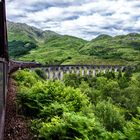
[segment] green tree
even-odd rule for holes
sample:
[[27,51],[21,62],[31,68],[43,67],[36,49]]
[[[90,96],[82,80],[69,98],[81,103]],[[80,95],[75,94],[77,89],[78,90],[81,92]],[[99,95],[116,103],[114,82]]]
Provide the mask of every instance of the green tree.
[[98,118],[101,123],[105,127],[107,131],[111,131],[112,132],[116,130],[120,130],[120,132],[123,128],[125,124],[125,122],[124,113],[122,109],[114,105],[108,101],[109,102],[103,101],[101,102],[100,102],[96,105],[95,110],[95,114]]

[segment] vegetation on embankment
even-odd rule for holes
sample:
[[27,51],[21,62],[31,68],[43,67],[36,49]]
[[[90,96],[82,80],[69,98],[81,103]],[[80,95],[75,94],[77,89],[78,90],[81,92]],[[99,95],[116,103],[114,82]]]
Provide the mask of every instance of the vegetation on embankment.
[[29,26],[25,24],[15,23],[9,22],[8,25],[9,52],[11,58],[17,60],[30,61],[34,60],[45,64],[106,64],[110,65],[115,64],[113,65],[119,64],[124,65],[138,63],[140,59],[140,34],[133,33],[126,35],[122,35],[113,37],[106,35],[101,35],[94,39],[90,41],[87,41],[76,37],[65,35],[61,35],[51,31],[43,31],[34,27]]
[[86,76],[82,77],[74,74],[70,75],[66,75],[63,82],[59,81],[44,80],[45,77],[41,75],[37,72],[28,70],[20,70],[12,77],[18,82],[19,90],[17,96],[17,102],[19,107],[18,111],[22,114],[31,118],[31,129],[34,134],[37,135],[37,139],[52,140],[64,140],[68,139],[77,140],[118,140],[122,139],[123,140],[138,140],[140,137],[140,84],[140,72],[136,71],[132,73],[129,69],[124,73],[119,72],[115,75],[112,71],[105,74],[100,73],[95,77],[91,77]]

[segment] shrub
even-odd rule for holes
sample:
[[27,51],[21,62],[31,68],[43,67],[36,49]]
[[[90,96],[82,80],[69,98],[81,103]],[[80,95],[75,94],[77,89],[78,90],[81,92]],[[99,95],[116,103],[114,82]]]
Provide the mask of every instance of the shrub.
[[39,69],[35,69],[36,74],[41,78],[44,80],[48,79],[47,78],[47,76],[44,70]]
[[19,88],[17,96],[18,106],[20,110],[26,116],[28,116],[33,119],[31,126],[32,130],[36,133],[39,139],[55,140],[56,139],[64,140],[69,139],[82,140],[111,140],[109,139],[117,140],[132,139],[136,140],[140,137],[139,128],[140,124],[139,119],[140,110],[137,111],[137,107],[140,106],[140,101],[139,103],[140,95],[140,78],[138,73],[132,75],[132,78],[127,78],[124,76],[119,76],[119,78],[114,78],[108,79],[103,75],[95,78],[87,76],[81,77],[73,74],[71,75],[66,75],[64,82],[58,80],[54,81],[48,80],[49,81],[42,80],[42,72],[37,70],[37,73],[32,71],[26,70],[20,70],[13,76],[18,83],[19,84]]
[[111,81],[107,81],[109,82],[105,85],[107,86],[105,86],[101,89],[102,91],[102,98],[105,99],[111,98],[114,102],[116,102],[120,99],[118,99],[120,96],[120,90],[119,85],[117,81],[109,80]]
[[[33,115],[33,112],[35,116],[44,114],[44,116],[46,115],[45,112],[47,113],[47,116],[50,116],[48,115],[49,113],[47,112],[50,110],[50,115],[54,114],[51,111],[52,111],[51,107],[56,107],[57,109],[57,105],[53,105],[57,103],[58,103],[58,107],[59,106],[65,105],[65,108],[68,110],[76,111],[76,112],[80,111],[85,107],[89,105],[89,101],[88,97],[84,94],[78,89],[75,89],[71,87],[65,87],[65,86],[62,82],[58,81],[52,82],[53,81],[49,81],[45,82],[37,82],[29,89],[28,90],[23,88],[20,90],[20,94],[18,96],[18,100],[19,100],[21,105],[22,105],[23,110],[26,110],[26,115]],[[48,111],[46,112],[45,110],[46,110]]]
[[103,77],[98,77],[96,81],[96,85],[95,88],[100,89],[102,89],[106,86],[107,82],[107,78]]
[[20,70],[13,75],[13,77],[18,83],[18,84],[23,86],[30,87],[34,85],[38,80],[41,80],[39,78],[34,71],[30,71],[27,69],[23,70]]
[[75,74],[71,74],[67,75],[68,74],[64,75],[64,78],[63,79],[66,86],[70,86],[76,88],[80,85],[80,76],[78,76]]
[[50,140],[58,140],[75,139],[101,139],[104,131],[96,122],[94,117],[92,118],[87,117],[82,115],[83,114],[78,114],[71,112],[69,113],[64,113],[62,119],[59,117],[55,117],[51,119],[51,122],[45,123],[43,121],[41,129],[39,131],[39,136],[41,139]]
[[127,67],[124,74],[124,77],[126,77],[126,79],[130,80],[130,77],[131,79],[133,69],[131,67]]
[[140,137],[140,108],[138,108],[138,113],[139,113],[136,118],[133,118],[131,122],[130,120],[124,128],[124,134],[126,135],[127,139],[134,140],[138,140]]
[[[131,87],[126,88],[123,90],[121,92],[122,95],[120,96],[122,97],[120,101],[122,107],[126,108],[128,111],[130,116],[131,115],[135,115],[137,111],[137,107],[140,106],[140,100],[139,102],[140,96],[140,88],[133,86],[129,86]],[[128,115],[127,117],[129,117]]]
[[124,114],[123,110],[120,108],[119,108],[108,101],[109,102],[103,101],[99,103],[98,103],[95,108],[95,114],[99,119],[99,120],[103,125],[106,129],[107,130],[113,132],[115,130],[122,130],[123,127],[125,123]]
[[129,80],[125,77],[120,77],[118,81],[119,86],[121,89],[125,88],[129,86],[129,82],[128,84]]

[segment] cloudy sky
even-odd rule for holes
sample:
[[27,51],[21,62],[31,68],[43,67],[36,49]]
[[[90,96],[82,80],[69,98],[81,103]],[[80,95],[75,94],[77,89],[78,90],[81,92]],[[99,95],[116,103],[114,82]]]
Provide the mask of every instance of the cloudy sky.
[[40,28],[44,30],[51,30],[63,34],[67,34],[75,36],[84,38],[89,40],[101,34],[108,34],[114,36],[114,35],[125,34],[132,32],[140,32],[140,0],[7,0],[7,16],[8,20],[16,22],[26,23],[33,26]]

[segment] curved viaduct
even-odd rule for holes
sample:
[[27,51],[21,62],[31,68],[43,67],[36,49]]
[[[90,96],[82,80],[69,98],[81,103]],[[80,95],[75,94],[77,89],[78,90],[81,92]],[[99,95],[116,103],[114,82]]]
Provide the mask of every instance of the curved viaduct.
[[[72,73],[83,76],[87,75],[90,76],[96,76],[96,74],[101,73],[99,72],[106,73],[108,71],[112,71],[116,72],[120,70],[123,71],[127,70],[126,69],[126,66],[121,66],[117,65],[113,66],[109,65],[50,65],[48,66],[41,66],[40,68],[44,71],[45,71],[47,75],[47,79],[57,79],[62,80],[65,73],[66,74],[72,74]],[[34,69],[36,68],[31,68]]]
[[[32,70],[36,70],[34,69],[39,68],[46,72],[47,78],[48,79],[58,79],[62,80],[65,73],[66,74],[75,73],[75,74],[83,76],[87,75],[96,76],[96,74],[101,73],[99,72],[106,73],[108,71],[112,71],[116,72],[120,70],[121,72],[125,71],[128,66],[116,65],[43,65],[39,63],[35,62],[27,62],[17,61],[13,61],[11,60],[9,64],[9,73],[15,72],[16,70],[21,69],[28,68]],[[132,69],[136,68],[133,66],[131,66]]]

